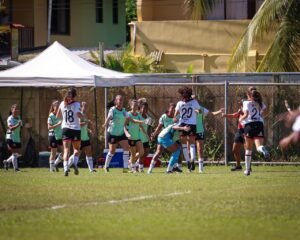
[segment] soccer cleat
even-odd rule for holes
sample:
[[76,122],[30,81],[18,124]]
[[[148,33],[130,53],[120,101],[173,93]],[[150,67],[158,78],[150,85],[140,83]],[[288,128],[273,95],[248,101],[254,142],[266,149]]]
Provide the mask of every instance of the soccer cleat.
[[74,165],[73,167],[74,169],[74,173],[75,175],[79,175],[79,171],[78,167]]
[[98,172],[94,169],[91,171],[89,172],[91,173]]
[[270,158],[270,154],[266,148],[264,147],[262,148],[263,154],[265,159],[268,160]]
[[231,168],[231,171],[241,171],[242,170],[242,166],[238,165],[240,166],[235,166]]
[[180,168],[176,167],[174,167],[173,169],[173,173],[174,172],[182,173],[183,172]]
[[187,167],[190,172],[191,169],[191,163],[189,162],[187,162]]
[[107,173],[111,172],[110,171],[108,167],[106,168],[104,168],[104,172]]
[[151,174],[152,172],[152,170],[148,169],[147,174]]
[[250,176],[250,170],[245,170],[244,173],[245,176]]
[[69,173],[69,171],[65,171],[64,173],[65,174],[63,175],[67,177]]
[[166,174],[173,174],[173,171],[166,171]]
[[9,168],[9,163],[8,165],[7,160],[4,160],[3,163],[5,169],[8,170]]
[[55,165],[55,171],[58,172],[59,172],[59,169],[57,165]]
[[16,168],[15,171],[16,172],[20,172],[20,169]]
[[192,161],[191,162],[190,170],[194,171],[195,169],[195,163],[196,162]]

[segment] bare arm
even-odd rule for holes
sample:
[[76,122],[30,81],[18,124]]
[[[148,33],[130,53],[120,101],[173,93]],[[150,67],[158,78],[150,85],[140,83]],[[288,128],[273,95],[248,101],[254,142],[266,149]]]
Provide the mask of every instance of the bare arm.
[[60,120],[57,124],[53,125],[50,125],[48,122],[48,130],[54,129],[60,125],[61,125],[61,121]]
[[126,127],[128,124],[129,118],[126,118],[124,126],[124,132],[127,138],[130,139],[131,139],[131,136]]
[[20,126],[22,125],[22,121],[20,119],[16,125],[13,125],[7,127],[11,130],[14,130]]
[[222,108],[218,110],[213,112],[209,112],[207,113],[215,116],[220,114],[224,112],[224,108]]
[[107,127],[109,122],[112,118],[111,116],[107,116],[107,118],[105,120],[104,124],[102,125],[105,129]]
[[151,138],[155,138],[161,130],[163,126],[160,122],[159,124],[156,128],[154,132],[151,134]]
[[241,122],[248,117],[249,112],[246,110],[244,112],[243,110],[243,115],[239,118],[239,122]]
[[282,149],[286,149],[290,144],[299,142],[300,140],[300,132],[294,132],[292,133],[288,136],[284,138],[280,141],[280,145]]

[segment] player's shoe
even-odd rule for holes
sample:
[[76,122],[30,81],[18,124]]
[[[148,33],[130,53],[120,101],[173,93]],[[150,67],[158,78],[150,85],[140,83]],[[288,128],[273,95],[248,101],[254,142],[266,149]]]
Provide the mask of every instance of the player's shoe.
[[242,166],[238,165],[240,166],[235,166],[231,168],[231,171],[241,171],[242,170]]
[[139,168],[138,172],[143,173],[144,173],[144,169],[143,168]]
[[250,170],[245,170],[244,173],[245,176],[250,176]]
[[73,167],[74,169],[74,173],[75,175],[79,175],[79,171],[78,167],[74,165]]
[[152,170],[150,170],[150,167],[147,172],[147,174],[151,174],[152,172]]
[[183,171],[178,167],[174,167],[173,169],[173,173],[174,172],[182,173]]
[[166,171],[166,174],[173,174],[173,171]]
[[263,146],[262,149],[263,154],[265,159],[268,160],[270,158],[270,154],[268,150]]
[[128,173],[128,168],[123,168],[123,173]]
[[16,168],[15,171],[16,172],[20,172],[20,169]]
[[94,169],[91,171],[89,172],[91,173],[98,172]]
[[58,172],[59,172],[59,170],[58,165],[55,165],[55,171]]
[[192,161],[191,162],[190,170],[194,171],[195,169],[195,163],[196,162]]
[[69,173],[68,169],[67,171],[64,171],[64,176],[67,177]]
[[4,169],[8,170],[9,169],[9,165],[7,161],[8,160],[5,160],[3,161]]
[[108,167],[106,168],[104,168],[104,172],[107,173],[111,172],[110,171]]
[[190,173],[191,169],[191,162],[187,162],[187,167]]

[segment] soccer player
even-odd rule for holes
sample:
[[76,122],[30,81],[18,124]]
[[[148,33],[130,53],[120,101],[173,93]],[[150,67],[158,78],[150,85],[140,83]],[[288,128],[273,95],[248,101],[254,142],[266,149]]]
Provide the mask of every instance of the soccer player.
[[[166,172],[167,173],[173,173],[173,168],[174,166],[177,162],[180,155],[180,144],[177,144],[179,143],[173,141],[173,137],[176,130],[186,131],[186,132],[190,131],[190,126],[180,126],[176,124],[172,124],[162,130],[158,136],[158,144],[159,144],[170,152],[172,153]],[[154,161],[158,159],[160,153],[158,150],[154,155]],[[147,173],[151,173],[151,170],[150,172]]]
[[[153,141],[157,135],[161,132],[161,130],[169,126],[170,125],[174,124],[173,115],[174,117],[175,110],[175,106],[177,106],[173,103],[170,103],[169,106],[168,110],[160,117],[158,126],[157,126],[155,130],[151,135],[151,140]],[[155,166],[156,163],[159,156],[160,156],[164,149],[164,148],[158,141],[156,152],[152,159],[148,170],[148,174],[150,174]],[[179,132],[175,130],[173,138],[173,142],[178,142],[176,143],[180,144],[179,139]],[[173,168],[173,171],[183,172],[182,171],[180,167],[181,166],[177,166]]]
[[129,120],[138,123],[143,123],[143,121],[137,121],[129,117],[127,112],[125,108],[123,107],[124,103],[123,97],[121,95],[117,95],[114,100],[115,106],[111,107],[105,121],[103,125],[105,128],[110,124],[108,131],[109,134],[108,139],[109,147],[109,151],[106,157],[104,168],[104,172],[109,172],[109,165],[111,160],[115,153],[118,143],[122,147],[123,151],[123,173],[128,172],[129,152],[129,145],[128,141],[131,137],[125,126],[127,126]]
[[[174,121],[177,122],[177,115],[181,116],[180,117],[180,127],[187,126],[191,127],[189,131],[181,131],[181,141],[183,154],[188,166],[188,170],[191,171],[195,169],[195,165],[194,163],[196,155],[196,148],[195,143],[196,131],[197,117],[196,112],[201,108],[197,100],[192,98],[192,89],[188,87],[183,87],[178,90],[178,92],[181,96],[181,100],[177,104],[175,110],[174,117]],[[189,152],[187,146],[190,146],[190,157]]]
[[[241,161],[241,147],[244,145],[245,141],[244,135],[244,131],[243,127],[239,121],[238,123],[238,129],[236,133],[235,133],[233,146],[232,149],[234,157],[236,161],[236,165],[230,169],[232,170],[230,171],[237,171],[242,170]],[[237,112],[230,114],[222,114],[222,117],[239,119],[243,113],[242,109],[243,103],[243,101],[240,102],[240,107]]]
[[87,102],[82,102],[81,105],[81,113],[83,116],[83,117],[80,122],[81,132],[81,143],[80,150],[83,151],[86,156],[86,161],[90,172],[96,172],[96,170],[94,168],[94,164],[92,155],[92,151],[89,134],[89,130],[88,127],[89,121],[86,116],[86,112],[88,107]]
[[61,155],[63,154],[59,153],[56,159],[57,151],[57,149],[62,147],[62,135],[61,122],[56,116],[58,110],[59,104],[58,100],[54,100],[51,105],[49,112],[48,121],[47,120],[48,126],[48,130],[49,130],[48,134],[49,146],[51,150],[50,151],[50,156],[49,160],[50,166],[50,171],[53,172],[56,170],[57,172],[59,171],[58,164],[63,160]]
[[[143,145],[140,138],[141,138],[141,131],[144,131],[144,128],[141,128],[140,124],[130,121],[129,120],[127,127],[130,137],[128,140],[130,147],[130,161],[129,159],[130,167],[132,172],[136,172],[136,165],[138,165],[138,163],[137,159],[139,159],[139,157],[144,155],[144,150]],[[128,116],[132,119],[137,120],[141,120],[141,114],[137,112],[138,110],[138,101],[134,99],[132,99],[129,104],[131,109],[128,113]]]
[[[203,152],[204,148],[205,130],[204,122],[205,118],[209,115],[211,115],[215,116],[221,114],[224,110],[222,107],[220,110],[212,112],[202,106],[199,107],[201,108],[197,111],[196,116],[197,114],[196,129],[196,142],[198,158],[199,166],[199,173],[203,173],[204,167],[204,156]],[[193,151],[192,147],[191,149],[191,153]],[[194,95],[193,98],[195,98]]]
[[141,126],[143,130],[140,132],[140,136],[143,146],[144,150],[144,154],[139,157],[138,160],[139,172],[144,172],[144,158],[149,154],[150,150],[150,146],[149,141],[150,139],[148,133],[149,124],[151,124],[151,119],[148,114],[148,103],[146,102],[142,102],[139,107],[140,107],[139,112],[143,123]]
[[14,170],[18,173],[20,171],[18,167],[18,159],[16,159],[20,156],[21,146],[21,141],[20,132],[22,124],[22,121],[19,115],[19,108],[17,104],[13,104],[10,109],[9,116],[7,120],[8,130],[7,128],[6,140],[8,148],[11,152],[12,154],[8,159],[3,161],[4,167],[7,171],[11,162],[12,162]]
[[[77,93],[75,88],[69,88],[64,98],[59,107],[57,114],[57,118],[62,119],[62,131],[64,151],[64,157],[63,155],[64,163],[64,176],[68,176],[69,171],[69,167],[73,164],[75,176],[79,174],[78,166],[77,166],[79,158],[80,147],[81,135],[80,121],[83,117],[80,110],[80,103],[75,101]],[[72,156],[68,159],[70,152],[71,144],[72,144],[74,151]]]
[[245,175],[248,176],[250,175],[250,171],[252,154],[253,143],[255,143],[257,151],[263,154],[266,159],[270,157],[269,153],[263,144],[264,138],[264,123],[262,114],[266,106],[263,104],[261,95],[254,87],[250,87],[247,92],[248,100],[243,102],[243,114],[240,118],[239,121],[244,128],[245,144],[245,165],[246,169],[244,172]]

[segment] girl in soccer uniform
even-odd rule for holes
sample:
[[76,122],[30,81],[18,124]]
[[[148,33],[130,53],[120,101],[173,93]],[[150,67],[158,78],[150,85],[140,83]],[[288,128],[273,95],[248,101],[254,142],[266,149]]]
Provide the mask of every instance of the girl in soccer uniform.
[[147,102],[143,102],[140,104],[140,108],[139,112],[141,117],[141,119],[143,122],[141,126],[143,130],[141,131],[140,132],[140,136],[143,146],[144,150],[144,154],[142,155],[138,158],[139,170],[141,172],[143,172],[144,164],[144,158],[149,154],[150,150],[150,146],[149,141],[150,139],[148,135],[148,131],[149,125],[148,125],[151,121],[149,116],[148,115],[148,104]]
[[130,118],[126,110],[123,106],[124,103],[122,95],[117,95],[114,100],[115,106],[111,107],[109,111],[108,115],[103,126],[105,128],[110,124],[108,131],[108,135],[109,151],[106,157],[104,168],[104,172],[109,172],[109,165],[111,160],[115,153],[118,143],[122,147],[123,151],[123,172],[128,172],[129,152],[130,147],[128,141],[131,137],[125,126],[127,126],[129,121],[133,121],[137,123],[142,123],[142,121],[137,121]]
[[[205,132],[204,121],[207,116],[210,115],[210,114],[215,116],[216,115],[221,114],[223,111],[223,109],[213,112],[211,112],[207,109],[206,108],[201,106],[199,111],[197,113],[196,135],[196,141],[198,158],[199,166],[199,173],[203,173],[204,165],[204,156],[203,152],[204,146]],[[192,166],[191,170],[194,170],[195,168],[193,165]]]
[[[68,177],[69,167],[73,164],[75,176],[79,174],[78,166],[77,166],[79,158],[80,147],[81,135],[80,120],[83,116],[80,110],[80,103],[75,101],[75,98],[77,94],[75,88],[70,88],[67,92],[64,99],[60,104],[59,109],[56,116],[60,119],[62,118],[62,131],[64,151],[64,175]],[[71,143],[74,150],[73,155],[69,158]]]
[[[188,132],[191,128],[188,126],[181,126],[174,124],[172,124],[162,130],[158,136],[158,144],[159,144],[170,152],[172,153],[166,172],[167,173],[173,173],[173,168],[174,166],[177,162],[179,158],[180,154],[180,144],[177,144],[179,143],[173,141],[174,134],[176,130],[179,130]],[[158,151],[155,155],[159,154],[159,152]]]
[[266,108],[262,101],[262,98],[259,92],[250,87],[247,92],[248,100],[243,102],[243,115],[240,117],[239,121],[244,128],[245,144],[245,163],[246,169],[243,173],[247,176],[251,175],[250,174],[250,166],[252,154],[253,143],[255,143],[257,151],[263,154],[265,158],[269,158],[269,153],[266,149],[263,144],[264,138],[264,126],[262,114],[265,108]]
[[4,167],[7,171],[11,162],[12,162],[14,170],[17,172],[20,171],[18,167],[18,159],[17,161],[18,156],[20,156],[21,147],[21,143],[20,132],[22,124],[22,121],[19,115],[19,108],[17,104],[13,104],[10,109],[9,118],[8,116],[7,122],[8,128],[6,136],[6,140],[8,148],[11,152],[12,154],[8,159],[3,161]]
[[56,116],[58,110],[59,104],[58,100],[54,100],[51,105],[50,109],[47,124],[48,122],[48,129],[49,131],[48,136],[50,151],[50,156],[49,160],[50,166],[50,172],[54,172],[56,168],[57,173],[59,171],[58,166],[58,164],[62,161],[61,156],[62,158],[61,153],[59,154],[57,158],[56,157],[58,148],[61,148],[62,144],[62,135],[61,122]]
[[[174,117],[175,109],[175,104],[170,102],[168,110],[160,117],[158,126],[157,127],[153,133],[151,135],[151,140],[153,141],[157,135],[161,132],[161,130],[173,124],[174,124],[173,115]],[[148,171],[148,174],[152,173],[153,168],[154,168],[157,161],[162,152],[163,152],[164,148],[161,144],[157,143],[157,147],[156,152],[153,157],[150,164]],[[178,142],[176,143],[180,144],[179,139],[179,132],[175,130],[173,138],[173,142]],[[178,165],[177,167],[174,167],[173,170],[174,171],[182,172]]]
[[[189,126],[191,130],[187,132],[185,131],[181,131],[181,141],[183,154],[188,166],[189,171],[193,170],[195,167],[194,163],[196,155],[195,137],[196,137],[197,112],[200,108],[198,101],[192,98],[192,89],[188,87],[183,87],[178,90],[178,92],[181,96],[182,100],[178,102],[175,109],[174,120],[175,122],[178,114],[180,117],[180,126]],[[190,145],[190,157],[189,152],[187,146]]]
[[[130,147],[130,161],[129,159],[130,167],[132,172],[136,172],[136,164],[138,164],[137,160],[139,157],[144,155],[144,150],[143,145],[140,138],[140,134],[141,130],[143,131],[144,129],[140,127],[140,124],[130,121],[129,120],[127,127],[128,131],[130,135],[130,139],[128,139],[128,140]],[[127,113],[129,117],[134,120],[140,121],[141,117],[140,113],[137,112],[138,108],[138,101],[136,100],[132,100],[130,101],[130,105],[131,111]]]
[[94,168],[94,164],[92,154],[92,150],[90,141],[88,125],[89,121],[86,117],[87,106],[87,102],[82,102],[81,105],[81,113],[83,117],[80,122],[81,132],[81,143],[80,150],[83,151],[86,156],[86,161],[90,172],[96,172],[96,170]]
[[[236,167],[235,165],[232,169],[231,167],[231,171],[237,171],[242,170],[241,161],[241,148],[244,144],[245,142],[244,133],[244,129],[240,122],[238,122],[238,128],[236,133],[235,133],[233,146],[232,150],[234,157],[236,161]],[[243,115],[242,107],[243,103],[243,101],[241,101],[240,104],[241,105],[237,112],[230,114],[222,114],[222,117],[238,119]]]

